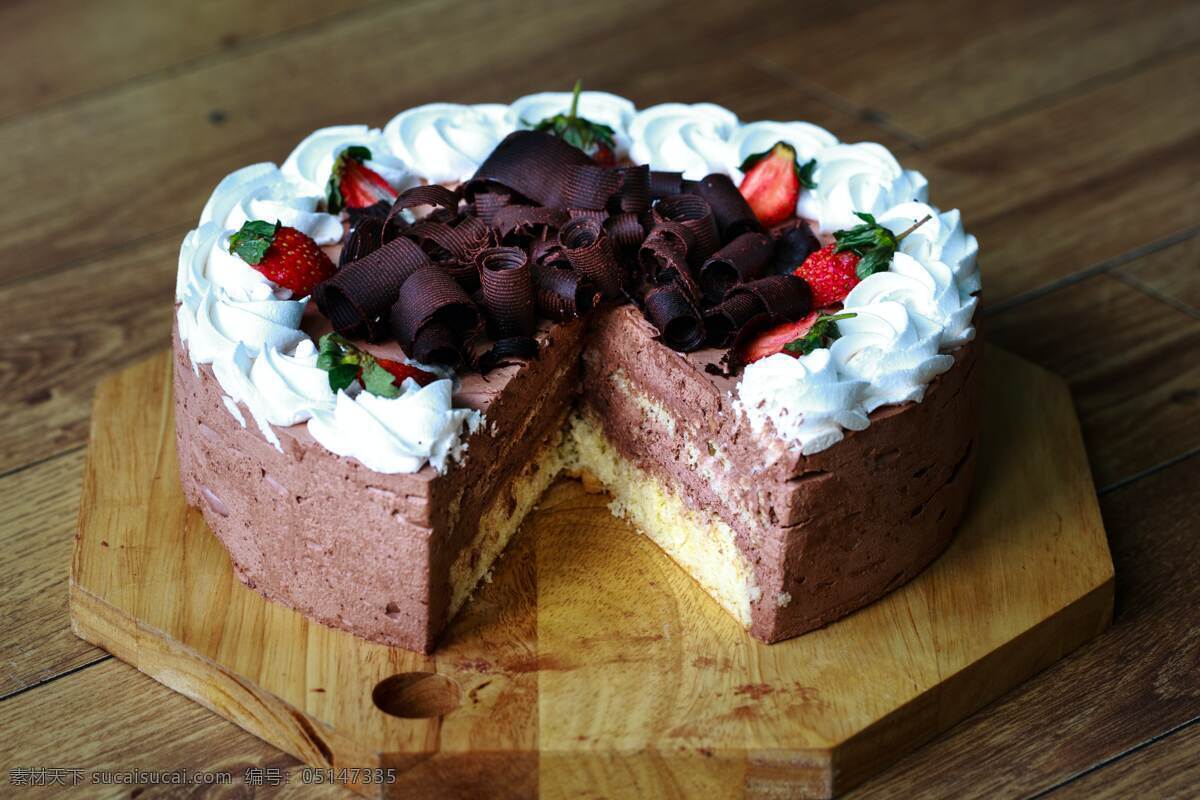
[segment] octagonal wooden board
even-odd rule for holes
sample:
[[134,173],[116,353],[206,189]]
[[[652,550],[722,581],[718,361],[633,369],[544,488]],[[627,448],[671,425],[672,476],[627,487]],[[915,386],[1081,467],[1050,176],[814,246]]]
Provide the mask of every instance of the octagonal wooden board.
[[565,480],[555,484],[432,657],[368,643],[308,621],[239,584],[222,547],[179,493],[167,353],[110,378],[97,394],[69,593],[74,632],[269,742],[317,767],[393,769],[394,783],[354,785],[365,794],[411,797],[765,797],[830,796],[849,788],[946,729],[1106,628],[1113,612],[1113,569],[1070,395],[1059,379],[993,347],[986,354],[986,416],[977,483],[968,518],[948,552],[911,583],[839,623],[771,647],[752,640],[653,544],[607,513],[605,499]]

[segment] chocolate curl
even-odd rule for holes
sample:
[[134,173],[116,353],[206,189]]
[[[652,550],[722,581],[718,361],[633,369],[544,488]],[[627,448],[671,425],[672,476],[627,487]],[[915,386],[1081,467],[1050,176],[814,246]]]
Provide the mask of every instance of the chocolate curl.
[[679,194],[683,191],[683,180],[681,172],[672,172],[651,170],[649,176],[649,187],[651,196],[655,199],[660,199]]
[[743,293],[753,294],[761,303],[765,311],[786,321],[793,321],[805,316],[811,311],[812,296],[810,286],[803,280],[791,274],[769,276],[750,282],[736,285],[726,294],[723,303],[727,303],[733,298]]
[[699,265],[716,251],[720,246],[720,240],[711,209],[706,201],[697,195],[681,194],[662,199],[653,209],[660,219],[679,223],[690,230],[695,241],[694,246],[687,253],[689,262]]
[[586,315],[600,302],[601,296],[599,291],[590,280],[573,271],[552,266],[537,265],[534,270],[538,313],[555,321],[566,321]]
[[645,239],[645,231],[637,214],[626,212],[612,215],[602,224],[617,250],[623,253],[630,253],[636,251]]
[[649,289],[644,298],[644,305],[647,318],[657,329],[664,344],[677,351],[690,352],[701,347],[705,338],[703,319],[681,286],[673,282]]
[[473,205],[476,215],[488,225],[492,225],[496,214],[499,210],[511,204],[512,200],[511,194],[504,192],[479,192],[474,196]]
[[420,362],[457,367],[461,362],[463,341],[479,327],[479,312],[462,288],[447,272],[431,267],[417,270],[402,284],[397,298],[391,309],[389,321],[391,331],[406,353]]
[[730,242],[746,232],[764,233],[763,227],[739,190],[727,175],[713,173],[698,181],[685,183],[685,191],[700,197],[706,201],[711,208],[722,242]]
[[530,234],[540,229],[561,227],[570,218],[562,210],[537,206],[521,205],[509,205],[497,211],[490,225],[499,232],[502,237],[514,232],[518,232]]
[[531,262],[539,266],[547,266],[552,265],[570,270],[571,265],[556,235],[555,238],[534,240],[529,247],[529,253]]
[[398,195],[387,216],[386,222],[391,223],[400,211],[426,205],[438,207],[451,211],[457,209],[460,198],[460,192],[435,184],[411,187]]
[[713,254],[701,267],[699,281],[705,300],[710,303],[719,302],[733,285],[753,280],[762,276],[773,259],[775,247],[774,241],[764,233],[749,232],[742,234]]
[[686,260],[689,252],[695,247],[695,240],[692,231],[680,223],[662,220],[658,220],[647,235],[639,249],[638,260],[645,274],[650,275],[655,274],[664,257],[663,253],[668,250],[674,250],[679,258]]
[[740,330],[754,317],[765,312],[765,307],[759,297],[750,292],[733,293],[724,301],[705,312],[704,317],[707,338],[706,342],[709,346],[720,347],[727,346],[735,333]]
[[587,217],[578,217],[569,221],[559,232],[559,241],[574,269],[599,287],[606,298],[617,297],[622,291],[623,277],[611,243],[601,224],[595,220]]
[[609,212],[601,209],[589,209],[573,208],[568,210],[569,219],[584,218],[588,218],[600,223],[603,223],[609,216]]
[[602,209],[621,186],[621,177],[616,171],[599,166],[579,149],[552,135],[540,131],[520,130],[512,133],[500,142],[465,186],[468,198],[494,184],[504,186],[541,205],[557,208],[577,208]]
[[777,274],[790,273],[804,262],[811,253],[820,249],[821,243],[805,221],[797,219],[773,229],[772,234],[776,241],[776,252],[770,271]]
[[316,287],[313,295],[319,309],[332,323],[335,331],[347,337],[377,339],[383,334],[383,326],[376,321],[394,304],[402,286],[410,276],[430,265],[429,257],[415,244],[407,239],[399,238],[346,265],[333,276]]
[[369,216],[363,216],[350,228],[339,256],[339,268],[343,267],[364,257],[382,246],[385,224],[383,219]]
[[433,259],[446,260],[437,257],[443,253],[448,253],[453,260],[470,261],[483,244],[489,230],[486,224],[480,218],[467,216],[453,224],[436,221],[428,218],[420,220],[404,232],[405,236],[420,242]]
[[637,214],[648,210],[651,205],[651,194],[650,171],[648,165],[641,165],[616,170],[621,178],[621,187],[609,205],[611,211]]
[[513,247],[492,247],[481,251],[475,260],[478,266],[485,307],[496,328],[498,338],[533,335],[536,325],[533,276],[527,255],[523,250]]
[[513,359],[528,360],[537,357],[539,346],[537,340],[531,336],[514,336],[498,340],[491,349],[477,359],[475,366],[481,374],[486,374],[495,369],[513,364]]

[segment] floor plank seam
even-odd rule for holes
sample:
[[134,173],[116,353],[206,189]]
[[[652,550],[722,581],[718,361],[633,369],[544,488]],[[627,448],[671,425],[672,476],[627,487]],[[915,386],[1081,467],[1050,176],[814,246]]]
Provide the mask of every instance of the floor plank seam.
[[1148,57],[1101,74],[1091,76],[1071,85],[1029,101],[985,117],[979,118],[966,125],[948,130],[923,139],[926,150],[933,150],[977,132],[1029,114],[1038,112],[1081,94],[1138,74],[1200,47],[1200,41],[1192,41],[1170,49],[1160,51]]
[[1196,716],[1176,725],[1136,745],[1103,760],[1057,783],[1030,796],[1030,800],[1035,800],[1046,796],[1093,773],[1106,768],[1153,745],[1185,730],[1200,722],[1200,716]]
[[26,463],[9,469],[0,473],[0,482],[28,470],[81,451],[86,447],[86,441],[79,444],[36,459]]
[[93,660],[64,671],[43,680],[37,681],[0,696],[0,703],[13,699],[26,693],[51,684],[114,658],[110,653],[105,652]]
[[[883,112],[858,105],[847,99],[820,86],[798,79],[788,71],[779,67],[768,60],[753,56],[740,56],[743,63],[784,82],[791,87],[805,94],[815,101],[823,103],[840,112],[869,124],[903,141],[909,151],[924,149],[924,141],[918,136],[891,123]],[[903,148],[892,148],[903,153]]]
[[1112,277],[1122,282],[1131,288],[1169,305],[1194,318],[1200,319],[1200,309],[1194,307],[1160,291],[1136,277],[1125,272],[1119,268],[1114,268],[1111,273]]
[[0,117],[0,130],[46,113],[52,113],[76,103],[81,103],[111,95],[115,95],[126,89],[151,84],[160,80],[173,78],[221,61],[268,49],[291,38],[304,36],[319,26],[343,23],[394,4],[383,0],[378,0],[358,8],[338,13],[286,30],[267,35],[248,41],[244,44],[207,53],[139,75],[133,76],[118,83],[61,99],[46,105]]
[[1097,495],[1101,497],[1124,488],[1133,483],[1195,457],[1200,454],[1200,448],[1195,448],[1121,479],[1097,490]]
[[1189,240],[1200,233],[1200,226],[1193,226],[1157,240],[1140,245],[1126,252],[1043,285],[994,304],[985,305],[980,311],[985,318],[1008,311],[1019,306],[1080,282],[1115,269],[1143,257],[1160,251]]

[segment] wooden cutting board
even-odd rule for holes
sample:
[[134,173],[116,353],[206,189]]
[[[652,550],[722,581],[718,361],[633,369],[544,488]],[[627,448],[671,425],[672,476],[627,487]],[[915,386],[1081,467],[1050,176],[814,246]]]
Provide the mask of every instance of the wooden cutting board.
[[752,640],[653,544],[607,513],[605,500],[564,479],[549,491],[494,571],[431,657],[376,645],[310,622],[239,584],[222,547],[180,493],[175,452],[169,354],[165,353],[106,380],[96,397],[70,589],[71,620],[75,633],[307,763],[336,772],[296,771],[290,780],[342,779],[366,794],[411,797],[828,797],[857,784],[1099,633],[1112,619],[1113,569],[1071,398],[1058,378],[992,347],[986,354],[986,417],[975,496],[963,529],[947,552],[913,582],[835,625],[771,647]]

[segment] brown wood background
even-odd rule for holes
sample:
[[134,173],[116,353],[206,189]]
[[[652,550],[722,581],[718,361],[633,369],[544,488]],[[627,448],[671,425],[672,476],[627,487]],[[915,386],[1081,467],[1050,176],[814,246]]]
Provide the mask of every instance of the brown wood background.
[[[1080,796],[1183,795],[1200,785],[1200,512],[1200,79],[1200,4],[1194,0],[923,2],[616,0],[595,3],[323,0],[282,3],[13,0],[0,7],[0,174],[6,202],[0,217],[0,621],[0,769],[47,767],[233,770],[296,766],[293,760],[72,636],[66,623],[66,577],[92,391],[100,376],[167,346],[177,246],[218,179],[251,160],[279,160],[313,127],[353,121],[381,125],[398,110],[431,100],[502,101],[583,78],[588,86],[625,94],[642,106],[667,100],[720,102],[746,118],[811,119],[848,140],[879,140],[930,178],[934,203],[959,208],[983,247],[985,337],[1066,377],[1075,395],[1117,568],[1117,617],[1111,631],[854,792],[854,796]],[[297,795],[296,784],[266,795]]]

